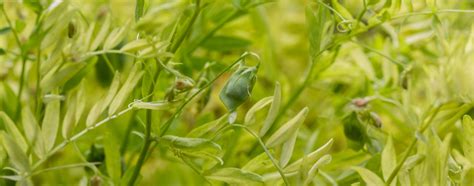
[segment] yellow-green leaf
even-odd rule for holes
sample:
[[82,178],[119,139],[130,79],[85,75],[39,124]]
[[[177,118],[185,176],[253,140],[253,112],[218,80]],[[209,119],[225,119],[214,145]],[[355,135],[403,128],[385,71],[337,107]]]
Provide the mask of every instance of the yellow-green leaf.
[[293,137],[293,133],[297,132],[297,130],[299,127],[303,122],[308,112],[308,108],[306,106],[305,108],[301,110],[298,114],[283,125],[274,133],[270,136],[266,143],[267,146],[271,148],[281,144],[288,140],[292,135]]
[[7,132],[12,136],[23,152],[27,152],[26,151],[28,147],[27,143],[22,134],[19,130],[15,124],[5,112],[1,111],[0,112],[0,117],[4,122],[5,127]]
[[52,149],[55,143],[57,136],[59,127],[60,113],[60,101],[58,100],[54,100],[46,105],[45,114],[42,124],[42,135],[45,141],[44,140],[45,148],[46,152],[47,152]]
[[23,173],[27,173],[30,172],[30,166],[29,161],[26,155],[22,149],[21,149],[19,144],[15,141],[18,141],[14,139],[9,135],[3,131],[0,131],[1,138],[2,140],[1,141],[9,157],[10,161],[15,168],[19,171]]

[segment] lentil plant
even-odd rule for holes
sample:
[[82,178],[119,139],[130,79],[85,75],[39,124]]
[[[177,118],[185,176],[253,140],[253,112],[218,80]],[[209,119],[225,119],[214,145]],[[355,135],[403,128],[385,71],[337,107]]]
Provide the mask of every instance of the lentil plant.
[[472,24],[474,3],[470,1],[427,0],[117,0],[25,0],[21,1],[0,1],[0,185],[324,185],[472,185],[474,181],[474,129],[473,114],[474,28]]

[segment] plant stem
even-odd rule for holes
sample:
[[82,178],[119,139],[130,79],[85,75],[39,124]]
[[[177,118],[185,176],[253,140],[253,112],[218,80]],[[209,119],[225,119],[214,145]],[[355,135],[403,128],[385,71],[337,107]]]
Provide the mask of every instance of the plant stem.
[[36,100],[35,98],[36,114],[36,118],[40,118],[41,109],[42,105],[41,89],[40,85],[41,75],[40,69],[41,55],[41,48],[39,48],[37,54],[38,55],[37,58],[36,71],[37,75],[36,80],[36,88],[35,92]]
[[289,186],[289,182],[286,177],[283,171],[276,161],[276,160],[271,154],[266,146],[258,135],[248,128],[246,126],[238,124],[230,124],[233,126],[242,128],[245,130],[255,138],[257,139],[261,147],[262,147],[266,154],[272,162],[276,169],[277,169],[285,184],[285,185]]
[[19,87],[17,98],[17,105],[16,109],[15,118],[14,116],[15,121],[18,120],[21,110],[21,97],[23,90],[25,71],[27,58],[27,54],[26,53],[23,49],[21,42],[19,38],[19,35],[15,28],[14,28],[8,15],[5,11],[4,7],[2,4],[1,9],[3,14],[8,24],[11,29],[17,44],[20,49],[21,58],[22,62]]
[[[419,139],[415,137],[412,141],[410,145],[402,159],[397,165],[388,178],[387,177],[386,185],[390,185],[402,167],[404,163],[413,149],[416,144],[418,140]],[[442,105],[441,105],[436,108],[435,108],[434,112],[426,123],[423,123],[417,131],[418,133],[422,133],[427,129],[434,119],[438,113]]]
[[[152,110],[147,110],[146,113],[145,141],[138,160],[128,183],[128,185],[134,185],[137,178],[148,154],[150,145],[153,139],[151,138],[152,124]],[[171,53],[175,53],[179,48],[185,39],[189,34],[193,25],[199,14],[200,10],[200,0],[196,0],[196,8],[191,18],[185,27],[184,31],[173,34],[174,35],[176,34],[178,38],[175,41],[173,36],[171,43],[167,49],[167,51]],[[154,74],[153,80],[157,79],[163,67],[160,67],[159,60],[156,60],[158,71]],[[156,84],[152,84],[149,90],[149,95],[153,95],[154,90]],[[166,64],[172,58],[167,57],[163,64],[167,65]],[[148,101],[152,101],[153,96],[148,97]],[[177,31],[179,30],[174,30]]]
[[125,114],[134,109],[133,107],[129,107],[125,109],[116,114],[110,116],[104,119],[89,127],[84,129],[75,135],[68,139],[67,139],[55,147],[50,151],[41,159],[33,165],[33,171],[37,168],[43,163],[51,156],[63,148],[70,143],[75,141],[84,135],[88,132],[116,118]]

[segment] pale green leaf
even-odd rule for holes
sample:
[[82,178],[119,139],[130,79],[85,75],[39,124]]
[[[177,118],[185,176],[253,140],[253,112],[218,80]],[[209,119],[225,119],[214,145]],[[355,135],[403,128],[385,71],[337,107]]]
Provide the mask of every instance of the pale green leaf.
[[181,137],[169,135],[166,135],[160,138],[160,142],[162,142],[174,148],[186,149],[190,150],[191,149],[197,150],[201,150],[209,148],[210,149],[214,149],[219,151],[223,149],[216,143],[208,139],[198,138],[193,138]]
[[26,155],[20,147],[20,145],[15,141],[18,141],[14,139],[9,135],[3,131],[0,131],[1,138],[2,140],[1,141],[5,149],[8,154],[10,161],[15,168],[19,171],[23,173],[27,173],[30,172],[30,166],[29,161]]
[[236,168],[223,168],[218,170],[210,175],[205,176],[207,179],[212,180],[225,182],[229,184],[249,184],[257,182],[263,182],[263,180],[261,176],[252,172],[246,171]]
[[41,134],[41,130],[39,125],[35,117],[31,111],[29,107],[24,107],[22,110],[22,122],[23,128],[25,132],[25,135],[29,143],[33,148],[35,153],[41,158],[44,157],[45,152],[44,147],[44,140],[42,135]]
[[64,84],[83,68],[86,64],[84,63],[69,63],[56,72],[52,71],[45,76],[41,81],[40,84],[43,92],[49,92],[55,88]]
[[145,48],[151,45],[146,39],[136,39],[138,40],[134,40],[128,43],[120,49],[121,51],[128,52],[134,52]]
[[388,137],[390,138],[388,138],[385,146],[382,152],[381,163],[383,176],[385,180],[388,179],[388,178],[397,165],[396,154],[396,153],[391,136]]
[[291,159],[295,145],[298,134],[298,129],[297,131],[293,133],[293,134],[289,139],[288,141],[284,142],[282,148],[280,158],[280,165],[281,167],[285,167]]
[[297,115],[284,124],[274,133],[270,136],[266,143],[266,144],[269,148],[274,147],[283,143],[289,139],[297,130],[299,127],[303,122],[308,112],[308,108],[306,107],[300,111]]
[[19,146],[22,151],[25,153],[28,147],[27,142],[22,134],[15,124],[5,112],[1,111],[0,112],[0,119],[1,117],[4,122],[3,122],[5,126],[4,126],[6,130],[13,138]]
[[111,20],[110,16],[107,16],[103,23],[101,24],[102,26],[97,34],[90,47],[90,50],[94,51],[95,50],[103,43],[106,37],[109,33],[110,26],[111,24]]
[[[259,155],[255,157],[246,163],[242,168],[242,170],[250,171],[251,172],[255,172],[259,170],[267,170],[265,169],[273,168],[274,166],[272,162],[268,157],[268,155],[264,152]],[[272,152],[269,153],[273,154]]]
[[91,109],[87,117],[86,122],[86,126],[89,127],[93,126],[96,122],[98,118],[99,118],[101,114],[100,110],[103,105],[101,101],[98,101]]
[[103,48],[104,50],[108,50],[113,48],[117,46],[125,37],[128,31],[130,21],[127,21],[123,26],[119,28],[115,28],[110,34],[105,41]]
[[75,96],[69,96],[69,101],[67,107],[68,108],[64,117],[62,124],[62,128],[61,132],[62,136],[64,139],[68,139],[71,131],[74,129],[75,125],[75,116],[77,105],[76,107],[77,101],[77,95]]
[[45,114],[42,124],[42,135],[45,141],[44,140],[45,147],[45,151],[47,152],[52,149],[55,143],[57,136],[59,127],[60,113],[60,100],[56,100],[51,102],[46,105]]
[[312,166],[307,175],[307,180],[306,178],[305,183],[304,185],[308,185],[312,180],[317,173],[320,167],[329,163],[332,159],[331,155],[325,155],[322,157]]
[[87,97],[86,99],[85,90],[85,84],[84,82],[80,82],[82,83],[80,84],[76,99],[77,100],[76,105],[77,107],[74,109],[76,110],[74,120],[75,125],[77,125],[79,122],[83,114],[85,108]]
[[279,111],[281,103],[281,87],[279,82],[276,82],[273,96],[272,105],[271,105],[268,113],[267,116],[264,121],[263,124],[262,128],[260,129],[259,136],[262,137],[266,134],[273,124],[279,113]]
[[119,90],[120,84],[120,74],[119,72],[115,72],[115,74],[111,84],[106,95],[106,96],[102,102],[102,107],[100,110],[100,112],[102,112],[106,110],[106,109],[110,104],[116,95],[118,90]]
[[385,184],[382,179],[377,176],[376,174],[365,168],[361,167],[353,167],[351,168],[358,172],[361,177],[368,186],[378,186],[385,185]]
[[291,172],[299,170],[300,166],[301,166],[304,164],[313,164],[324,155],[325,155],[330,152],[331,149],[333,144],[334,139],[330,139],[328,142],[316,150],[307,155],[307,156],[296,161],[284,168],[284,171],[287,172]]
[[466,156],[474,165],[474,137],[473,139],[474,133],[474,123],[470,116],[466,115],[465,115],[462,120],[462,135],[463,137],[461,143],[463,150],[465,158]]
[[109,115],[113,115],[125,102],[130,94],[132,92],[144,73],[143,71],[138,72],[138,65],[135,65],[131,71],[126,81],[113,100],[110,105],[108,112]]
[[337,1],[339,0],[332,0],[332,5],[335,10],[346,20],[352,20],[354,19],[351,13],[342,5]]
[[271,96],[269,97],[267,97],[263,98],[253,105],[247,112],[245,116],[245,117],[244,121],[245,125],[249,125],[254,123],[255,121],[255,116],[256,112],[262,109],[266,106],[273,102],[272,101],[273,97]]
[[200,126],[194,129],[187,134],[187,137],[195,137],[193,138],[199,137],[203,137],[207,134],[211,133],[212,132],[216,132],[227,124],[226,119],[228,116],[228,114],[226,114],[224,115],[218,119],[207,123]]

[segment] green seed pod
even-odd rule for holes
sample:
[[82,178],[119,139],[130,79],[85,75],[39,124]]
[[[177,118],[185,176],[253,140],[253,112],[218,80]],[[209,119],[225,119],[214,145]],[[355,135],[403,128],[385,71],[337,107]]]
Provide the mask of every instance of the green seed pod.
[[356,112],[352,112],[351,114],[347,116],[343,119],[344,133],[347,138],[351,140],[363,143],[365,134],[364,135],[364,130],[358,119]]
[[235,111],[237,107],[244,103],[249,97],[256,81],[256,75],[258,68],[256,67],[252,67],[242,66],[232,75],[223,88],[220,93],[220,98],[221,100],[230,112]]

